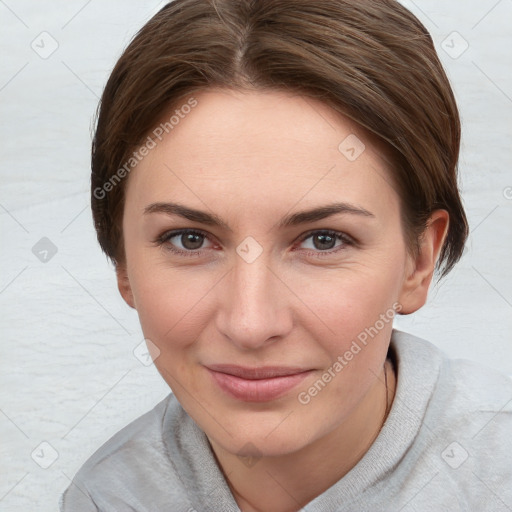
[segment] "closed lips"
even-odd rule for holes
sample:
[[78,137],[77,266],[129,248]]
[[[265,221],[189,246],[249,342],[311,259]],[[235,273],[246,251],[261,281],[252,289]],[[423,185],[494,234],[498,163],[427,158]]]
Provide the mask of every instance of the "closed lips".
[[301,368],[266,367],[252,368],[246,368],[229,365],[217,365],[208,367],[209,372],[220,389],[231,397],[241,401],[250,402],[267,402],[279,398],[287,393],[305,379],[312,371]]
[[274,366],[270,367],[261,367],[251,368],[232,365],[211,365],[207,367],[214,371],[227,374],[249,380],[266,379],[299,374],[312,370],[298,367],[278,367]]

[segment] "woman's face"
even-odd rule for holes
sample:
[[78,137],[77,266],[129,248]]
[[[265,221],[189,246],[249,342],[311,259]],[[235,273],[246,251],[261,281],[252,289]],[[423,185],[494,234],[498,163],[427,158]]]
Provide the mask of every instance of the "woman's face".
[[[237,92],[213,89],[196,94],[194,108],[182,108],[171,126],[150,135],[157,143],[128,176],[123,225],[127,266],[119,271],[120,288],[127,301],[137,309],[145,338],[150,340],[156,366],[186,411],[214,442],[233,454],[252,446],[263,456],[295,452],[337,428],[363,399],[381,371],[389,343],[393,312],[407,304],[406,277],[412,268],[401,227],[399,199],[383,159],[358,127],[320,102],[279,92]],[[162,118],[166,122],[175,109]]]

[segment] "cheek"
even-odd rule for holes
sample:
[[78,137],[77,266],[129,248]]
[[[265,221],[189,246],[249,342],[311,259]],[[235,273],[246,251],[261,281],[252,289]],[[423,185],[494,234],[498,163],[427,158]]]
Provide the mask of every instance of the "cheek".
[[210,322],[214,307],[208,294],[209,286],[205,286],[205,281],[185,275],[187,272],[173,272],[168,269],[164,271],[155,271],[150,275],[137,275],[135,292],[140,323],[146,340],[150,340],[153,347],[152,358],[157,369],[182,404],[189,404],[188,395],[200,396],[200,381],[197,377],[197,362],[200,357],[198,341]]
[[[312,417],[321,418],[326,431],[348,414],[357,405],[368,390],[381,370],[386,354],[394,316],[402,308],[396,301],[398,290],[395,273],[391,271],[378,276],[372,272],[363,273],[331,281],[328,287],[319,283],[310,289],[310,299],[317,317],[311,316],[307,329],[327,356],[323,370],[319,372],[318,379],[308,387],[300,389],[296,400],[304,407],[303,411]],[[324,327],[320,327],[319,317]]]
[[345,348],[339,344],[342,339],[344,344],[349,340],[354,339],[361,332],[375,324],[382,314],[386,314],[393,306],[399,295],[401,287],[402,262],[398,261],[392,265],[386,265],[382,268],[372,266],[346,271],[336,271],[319,280],[309,280],[308,285],[301,288],[300,294],[316,315],[311,315],[311,328],[314,329],[315,319],[318,327],[329,333],[329,338],[333,339],[334,347],[339,350]]
[[130,280],[142,329],[145,337],[157,344],[162,351],[185,346],[196,340],[211,314],[211,306],[208,295],[213,277],[205,273],[191,272],[184,270],[174,270],[157,263],[136,264],[135,260],[130,273]]

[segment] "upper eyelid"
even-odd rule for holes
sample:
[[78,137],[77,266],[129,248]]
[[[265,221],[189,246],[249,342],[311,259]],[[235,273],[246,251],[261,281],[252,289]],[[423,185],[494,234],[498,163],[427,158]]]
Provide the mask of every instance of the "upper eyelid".
[[[215,236],[199,228],[178,228],[164,231],[158,238],[162,238],[167,236],[170,238],[177,235],[185,233],[195,233],[200,234],[208,238]],[[349,235],[344,232],[332,229],[324,228],[318,228],[309,230],[302,234],[297,237],[299,239],[306,238],[316,233],[331,233],[337,235],[342,235],[351,238]]]
[[168,243],[170,239],[181,235],[185,233],[191,233],[198,234],[205,237],[207,239],[212,243],[214,243],[213,237],[208,233],[200,229],[192,228],[183,228],[179,229],[168,230],[157,236],[153,243],[157,244],[161,244]]
[[302,234],[298,237],[299,240],[307,238],[315,234],[319,233],[328,234],[332,234],[338,236],[345,236],[343,237],[351,238],[349,235],[344,232],[331,229],[323,228],[319,228],[321,229],[316,229],[310,230]]
[[195,228],[181,228],[177,229],[173,229],[164,231],[161,235],[158,236],[159,239],[164,238],[171,238],[178,235],[186,233],[192,233],[199,234],[208,238],[211,238],[212,235],[205,231],[201,229]]
[[[341,240],[346,243],[348,242],[355,245],[357,244],[357,240],[353,237],[346,233],[342,231],[333,230],[329,229],[323,229],[319,229],[311,230],[299,236],[297,240],[298,242],[302,242],[317,233],[332,234],[337,238]],[[323,251],[326,252],[328,251]]]

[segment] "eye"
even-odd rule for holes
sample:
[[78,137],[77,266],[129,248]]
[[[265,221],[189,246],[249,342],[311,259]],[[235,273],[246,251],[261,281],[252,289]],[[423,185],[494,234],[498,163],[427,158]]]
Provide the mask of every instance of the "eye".
[[180,254],[187,253],[194,253],[200,250],[213,247],[213,244],[206,234],[197,230],[183,229],[181,230],[176,230],[164,233],[155,241],[159,245],[165,245],[167,249]]
[[336,252],[350,245],[354,245],[354,241],[346,234],[339,232],[327,230],[320,230],[318,231],[312,232],[304,236],[300,242],[299,246],[303,249],[310,250],[316,252]]

